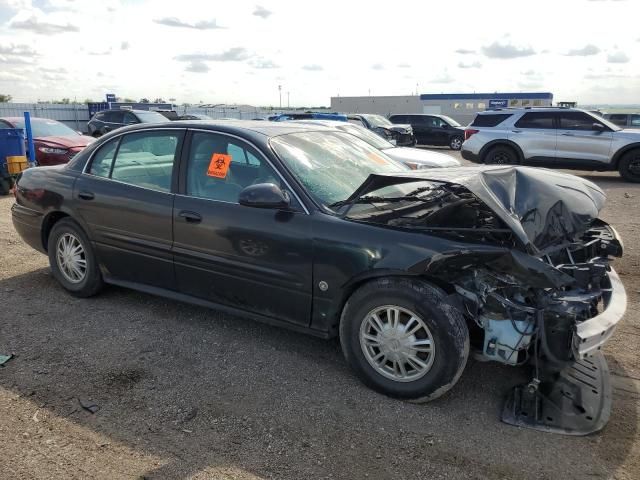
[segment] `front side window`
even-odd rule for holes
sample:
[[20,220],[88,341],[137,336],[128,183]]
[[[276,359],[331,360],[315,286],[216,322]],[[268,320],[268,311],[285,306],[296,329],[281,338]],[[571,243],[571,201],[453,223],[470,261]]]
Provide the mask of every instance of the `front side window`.
[[324,132],[306,132],[286,134],[272,138],[270,143],[276,154],[306,189],[318,202],[328,206],[346,199],[373,173],[399,173],[406,172],[407,168],[393,161],[382,152],[348,133],[323,131]]
[[594,130],[593,124],[598,122],[596,119],[582,112],[565,112],[560,115],[560,123],[559,128],[565,130],[575,130],[590,131]]
[[232,203],[237,203],[241,191],[248,186],[261,183],[271,183],[283,187],[280,178],[275,171],[258,153],[253,147],[241,141],[225,135],[215,133],[195,132],[192,138],[189,154],[187,169],[186,194],[195,197]]
[[170,192],[175,157],[181,134],[175,131],[169,132],[159,131],[157,132],[144,132],[127,134],[122,138],[111,173],[111,178],[129,184],[163,192]]
[[525,114],[515,123],[515,127],[519,128],[542,129],[554,129],[554,118],[555,114],[546,112],[531,112]]

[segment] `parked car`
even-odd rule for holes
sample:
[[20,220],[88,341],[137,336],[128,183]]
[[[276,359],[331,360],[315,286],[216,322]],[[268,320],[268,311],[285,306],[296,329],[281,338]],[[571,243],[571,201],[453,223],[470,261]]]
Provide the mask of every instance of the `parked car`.
[[166,117],[154,111],[136,110],[113,109],[97,112],[88,123],[88,131],[91,136],[98,137],[118,128],[128,125],[132,125],[140,123],[160,123],[169,121]]
[[[86,136],[70,128],[59,121],[48,119],[35,117],[31,117],[32,134],[34,138],[35,155],[36,163],[45,166],[65,164],[84,148],[95,141],[93,137]],[[0,119],[0,128],[16,128],[25,129],[24,117],[5,117]]]
[[607,120],[580,109],[559,107],[544,107],[540,108],[510,108],[479,112],[465,132],[465,141],[462,148],[462,157],[478,163],[497,164],[524,164],[557,168],[605,171],[618,171],[626,181],[640,182],[640,131],[624,130]]
[[370,130],[387,140],[394,143],[398,146],[407,146],[412,147],[416,145],[416,141],[411,125],[400,125],[391,123],[388,119],[383,116],[374,114],[348,114],[348,120],[349,122],[360,126]]
[[636,128],[640,129],[640,113],[608,113],[604,114],[604,118],[622,128]]
[[203,114],[186,114],[181,116],[177,119],[182,120],[214,120],[210,116]]
[[287,113],[270,116],[267,120],[274,121],[308,120],[313,119],[324,120],[347,121],[346,115],[337,113],[302,112],[299,113],[295,112],[290,112],[292,113]]
[[352,134],[311,125],[264,122],[194,122],[126,127],[104,136],[65,166],[27,169],[18,180],[12,216],[15,229],[30,246],[48,255],[53,276],[72,296],[90,297],[108,283],[215,308],[327,338],[339,336],[344,355],[354,372],[371,388],[396,398],[427,402],[447,392],[459,379],[471,348],[483,359],[516,366],[530,359],[536,366],[529,386],[515,391],[503,420],[540,429],[588,433],[602,428],[609,417],[611,391],[601,350],[626,309],[626,295],[610,260],[622,254],[622,244],[614,229],[597,217],[605,202],[605,193],[592,182],[567,174],[524,167],[490,166],[409,171]]
[[169,120],[173,121],[178,120],[181,118],[175,110],[152,110],[160,114]]
[[303,122],[310,125],[320,125],[337,129],[353,135],[359,138],[375,148],[382,151],[390,158],[403,164],[411,169],[417,170],[429,168],[455,167],[460,166],[460,162],[448,155],[436,152],[414,148],[397,146],[362,126],[355,124],[335,121],[315,120],[300,120],[299,122]]
[[425,114],[394,114],[389,117],[391,122],[411,125],[418,144],[424,145],[443,146],[448,146],[453,150],[460,150],[462,144],[464,140],[464,128],[455,120],[445,115]]

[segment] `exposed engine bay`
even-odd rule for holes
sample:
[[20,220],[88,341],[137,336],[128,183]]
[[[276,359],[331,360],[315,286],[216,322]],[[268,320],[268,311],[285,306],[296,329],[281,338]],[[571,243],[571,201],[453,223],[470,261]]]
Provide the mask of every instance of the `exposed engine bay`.
[[446,169],[435,169],[424,174],[429,180],[420,182],[415,175],[370,178],[345,204],[342,215],[355,221],[381,223],[393,228],[415,230],[460,242],[460,248],[435,255],[414,267],[413,271],[453,287],[452,295],[467,319],[476,358],[511,365],[532,366],[533,374],[529,384],[514,391],[503,414],[503,421],[523,426],[572,434],[590,433],[603,427],[608,417],[611,396],[607,393],[606,362],[599,352],[626,309],[626,295],[617,275],[610,265],[613,258],[622,256],[623,246],[615,230],[597,217],[605,199],[604,193],[591,182],[558,175],[558,182],[549,182],[547,172],[516,167],[503,167],[458,179],[460,172],[448,173]]

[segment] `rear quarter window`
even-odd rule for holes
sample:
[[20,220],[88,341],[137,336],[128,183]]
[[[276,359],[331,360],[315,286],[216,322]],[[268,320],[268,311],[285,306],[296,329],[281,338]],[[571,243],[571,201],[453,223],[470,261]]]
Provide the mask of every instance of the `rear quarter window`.
[[474,120],[471,126],[484,127],[494,127],[500,124],[508,118],[512,116],[512,114],[485,114],[481,115],[477,115]]

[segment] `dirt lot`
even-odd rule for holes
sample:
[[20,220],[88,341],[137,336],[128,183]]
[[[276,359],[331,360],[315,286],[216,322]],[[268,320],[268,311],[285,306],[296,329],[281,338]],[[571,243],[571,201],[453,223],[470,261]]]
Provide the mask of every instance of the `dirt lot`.
[[[46,257],[24,246],[12,227],[10,217],[11,198],[0,197],[0,353],[16,354],[0,371],[0,478],[194,478],[251,479],[262,478],[427,479],[452,478],[509,479],[640,478],[640,448],[638,405],[640,397],[640,186],[625,183],[615,174],[585,174],[604,188],[610,197],[603,217],[617,228],[626,242],[625,259],[615,262],[631,298],[627,315],[606,350],[614,385],[614,403],[611,421],[601,434],[574,438],[521,430],[498,421],[503,397],[510,387],[527,379],[521,370],[471,361],[456,388],[444,397],[428,405],[413,405],[389,399],[362,386],[348,370],[336,341],[328,342],[212,311],[113,287],[93,299],[80,300],[67,295],[51,278]],[[81,407],[79,402],[100,407],[93,415]]]

